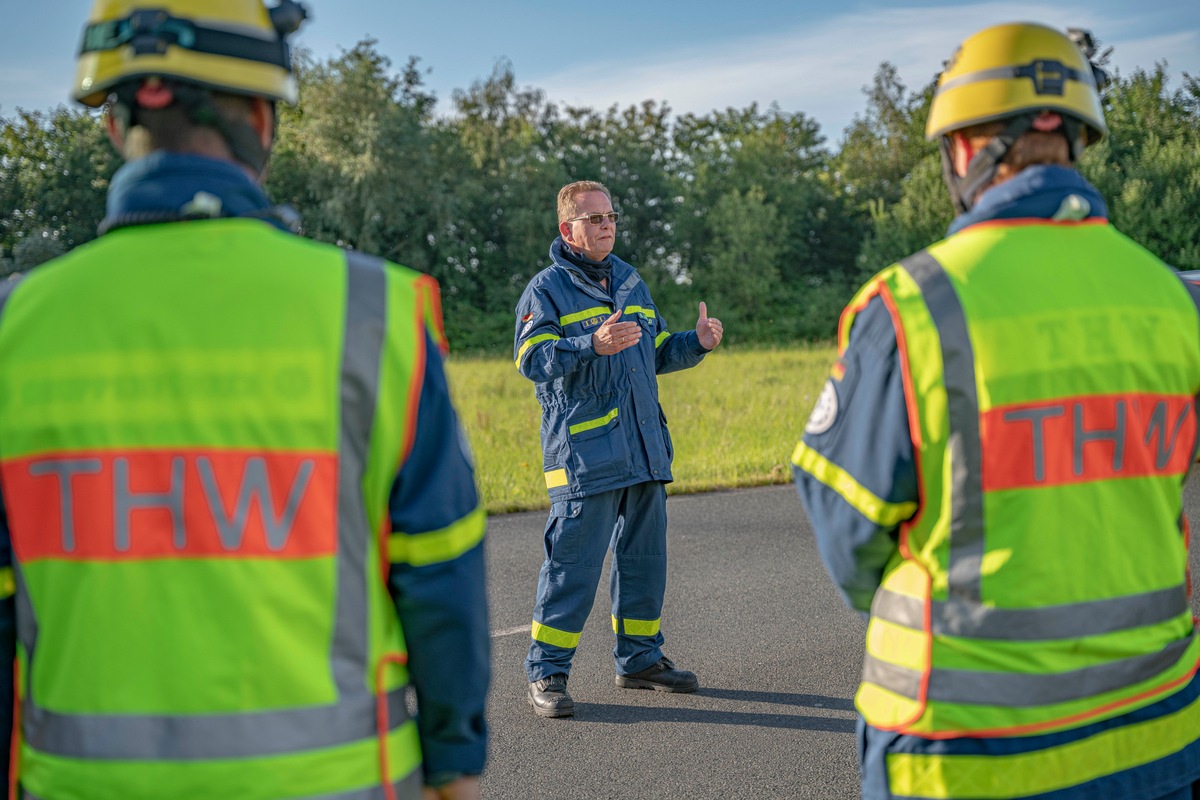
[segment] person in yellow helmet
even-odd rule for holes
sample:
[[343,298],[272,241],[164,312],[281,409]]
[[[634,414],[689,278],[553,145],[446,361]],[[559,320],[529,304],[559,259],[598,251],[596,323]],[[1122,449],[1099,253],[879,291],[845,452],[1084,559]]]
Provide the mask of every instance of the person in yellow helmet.
[[862,680],[856,696],[863,797],[1195,800],[1200,794],[1200,640],[1189,604],[1188,529],[1180,492],[1200,442],[1200,288],[1184,284],[1166,264],[1112,228],[1103,198],[1072,166],[1086,146],[1106,134],[1097,85],[1104,77],[1083,52],[1091,39],[1035,24],[989,26],[963,42],[940,76],[928,119],[928,137],[940,140],[947,184],[959,214],[945,239],[879,272],[850,301],[839,324],[838,357],[792,457],[796,485],[829,572],[851,607],[869,615]]
[[105,106],[107,132],[127,162],[113,179],[100,238],[0,288],[0,674],[0,716],[16,719],[2,765],[16,797],[349,799],[477,798],[488,745],[484,710],[490,674],[483,545],[486,517],[477,495],[471,458],[447,389],[437,283],[407,268],[298,237],[259,186],[274,139],[275,103],[297,99],[287,39],[306,15],[292,0],[267,9],[259,0],[97,0],[83,36],[75,98],[89,107]]

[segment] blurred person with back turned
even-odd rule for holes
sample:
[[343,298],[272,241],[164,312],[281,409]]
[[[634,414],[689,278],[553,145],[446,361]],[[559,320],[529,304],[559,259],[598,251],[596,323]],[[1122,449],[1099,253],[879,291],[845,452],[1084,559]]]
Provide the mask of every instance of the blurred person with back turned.
[[558,236],[550,245],[551,264],[532,279],[517,304],[514,349],[516,367],[532,381],[543,411],[541,431],[545,479],[551,502],[527,661],[528,700],[539,717],[573,716],[574,702],[566,688],[571,663],[592,605],[607,549],[613,549],[610,582],[616,682],[619,687],[670,692],[694,692],[700,684],[693,672],[679,669],[662,652],[661,614],[666,584],[666,483],[671,481],[672,442],[658,398],[657,375],[695,366],[722,341],[723,327],[701,301],[695,331],[671,333],[635,268],[612,254],[619,217],[603,184],[580,180],[562,188],[557,196]]
[[[260,188],[275,135],[275,102],[296,100],[287,39],[306,15],[293,0],[266,9],[260,0],[98,0],[84,32],[75,98],[89,107],[106,106],[106,130],[127,163],[112,180],[101,237],[5,286],[0,299],[0,563],[9,578],[0,608],[0,662],[17,674],[0,677],[7,713],[16,715],[10,779],[16,796],[54,798],[476,798],[486,750],[485,699],[490,674],[483,546],[486,517],[478,502],[470,458],[447,390],[437,283],[407,268],[297,237]],[[411,679],[418,713],[411,719],[404,697]]]
[[797,486],[829,572],[852,607],[869,614],[862,681],[856,698],[863,794],[865,798],[1010,798],[1192,800],[1200,790],[1200,641],[1189,605],[1188,530],[1180,492],[1197,450],[1196,404],[1200,395],[1200,296],[1165,264],[1110,226],[1104,199],[1072,167],[1085,147],[1106,134],[1098,90],[1105,74],[1089,62],[1091,36],[1024,23],[992,26],[968,38],[946,64],[932,102],[926,134],[940,140],[947,184],[958,213],[947,238],[879,273],[853,298],[841,317],[837,360],[793,456]]

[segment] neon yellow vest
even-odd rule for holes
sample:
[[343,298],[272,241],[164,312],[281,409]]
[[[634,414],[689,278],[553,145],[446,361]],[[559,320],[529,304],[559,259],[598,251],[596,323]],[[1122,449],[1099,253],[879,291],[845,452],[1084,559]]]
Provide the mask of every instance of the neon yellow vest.
[[1106,224],[976,225],[877,275],[844,313],[839,338],[844,349],[856,312],[881,294],[896,325],[921,496],[918,513],[902,527],[900,545],[875,596],[857,705],[868,724],[928,737],[998,736],[1051,731],[1111,717],[1159,700],[1182,687],[1197,668],[1200,646],[1188,606],[1187,555],[1180,487],[1197,447],[1196,397],[1200,390],[1200,326],[1195,305],[1168,268]]
[[20,740],[17,767],[22,787],[32,796],[107,798],[243,798],[416,796],[420,789],[420,744],[402,698],[407,681],[402,633],[387,588],[387,495],[410,441],[425,356],[425,313],[436,308],[436,283],[416,273],[284,234],[257,220],[225,220],[120,229],[32,273],[8,298],[0,318],[0,476],[15,550]]

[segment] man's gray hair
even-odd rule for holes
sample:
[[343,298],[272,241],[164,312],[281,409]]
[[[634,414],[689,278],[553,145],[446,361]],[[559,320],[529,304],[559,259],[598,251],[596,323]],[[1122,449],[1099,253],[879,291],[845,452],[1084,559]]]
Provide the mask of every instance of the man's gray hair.
[[608,189],[602,184],[596,181],[585,180],[570,183],[560,189],[557,199],[557,209],[558,219],[560,223],[577,216],[578,210],[576,199],[580,194],[596,191],[603,193],[611,202],[611,195]]

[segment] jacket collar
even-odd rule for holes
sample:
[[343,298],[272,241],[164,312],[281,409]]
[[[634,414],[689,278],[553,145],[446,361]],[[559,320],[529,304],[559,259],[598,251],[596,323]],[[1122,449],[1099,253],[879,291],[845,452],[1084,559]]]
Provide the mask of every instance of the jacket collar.
[[562,257],[577,267],[590,279],[598,283],[611,277],[612,267],[611,254],[603,259],[598,261],[591,258],[585,254],[577,251],[563,241],[560,236],[561,245],[560,250]]
[[1108,211],[1103,196],[1073,168],[1048,165],[1039,165],[1027,168],[1011,179],[989,189],[979,195],[972,210],[956,218],[949,227],[947,236],[979,222],[1006,219],[1054,219],[1068,207],[1081,210],[1067,219],[1107,219]]
[[614,255],[610,254],[606,259],[611,265],[609,287],[607,291],[596,282],[587,277],[579,267],[567,258],[564,251],[566,247],[559,236],[551,244],[549,254],[554,265],[566,270],[575,284],[588,294],[607,303],[619,300],[628,294],[640,279],[635,268]]
[[264,191],[241,169],[230,162],[189,154],[157,152],[147,157],[127,163],[115,174],[108,193],[104,229],[120,219],[142,218],[263,217],[282,228],[286,227],[270,219],[272,206]]

